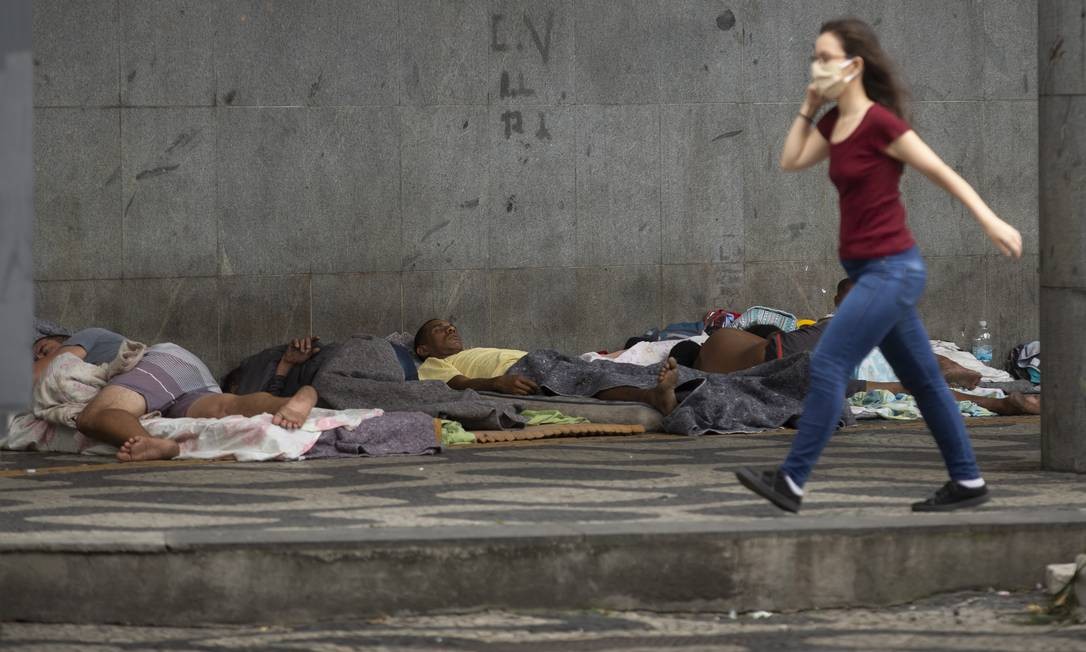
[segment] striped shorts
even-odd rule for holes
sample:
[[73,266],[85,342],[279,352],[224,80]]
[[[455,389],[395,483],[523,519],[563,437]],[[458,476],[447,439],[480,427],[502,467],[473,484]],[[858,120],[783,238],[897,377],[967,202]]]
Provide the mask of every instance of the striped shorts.
[[192,353],[174,344],[164,343],[149,347],[140,362],[131,370],[111,378],[107,385],[118,385],[135,391],[145,399],[148,412],[161,412],[165,417],[176,418],[185,417],[188,410],[195,401],[204,395],[222,392],[208,368]]

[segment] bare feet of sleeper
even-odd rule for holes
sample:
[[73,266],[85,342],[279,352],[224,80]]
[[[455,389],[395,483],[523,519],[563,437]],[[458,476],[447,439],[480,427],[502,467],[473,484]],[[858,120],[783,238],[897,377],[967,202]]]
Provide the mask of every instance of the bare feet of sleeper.
[[658,376],[658,385],[651,390],[652,405],[664,415],[669,415],[678,406],[675,391],[678,381],[677,361],[673,358],[668,358],[661,366]]
[[273,424],[288,429],[297,429],[303,425],[312,409],[318,401],[318,394],[312,386],[304,386],[280,408],[273,417]]
[[978,372],[971,370],[948,358],[937,355],[936,358],[944,377],[948,385],[965,388],[970,390],[976,388],[983,376]]
[[1019,392],[1015,392],[1008,395],[1005,400],[1011,409],[1010,414],[1019,415],[1023,414],[1038,415],[1041,413],[1041,398],[1040,394],[1024,394]]
[[175,458],[180,454],[179,445],[173,440],[155,437],[134,437],[127,440],[121,447],[116,456],[120,462],[126,462],[156,460],[166,460]]

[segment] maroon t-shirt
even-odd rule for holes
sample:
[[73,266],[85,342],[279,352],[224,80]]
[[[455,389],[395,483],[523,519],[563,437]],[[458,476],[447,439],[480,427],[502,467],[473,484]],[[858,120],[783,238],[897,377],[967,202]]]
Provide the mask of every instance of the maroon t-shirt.
[[[829,177],[839,191],[840,220],[839,235],[839,256],[843,259],[869,259],[900,253],[914,246],[915,241],[906,224],[906,213],[900,198],[899,183],[905,165],[885,152],[886,147],[912,127],[883,105],[875,103],[868,110],[855,130],[841,143],[830,143]],[[828,142],[839,115],[838,107],[834,107],[816,125]]]

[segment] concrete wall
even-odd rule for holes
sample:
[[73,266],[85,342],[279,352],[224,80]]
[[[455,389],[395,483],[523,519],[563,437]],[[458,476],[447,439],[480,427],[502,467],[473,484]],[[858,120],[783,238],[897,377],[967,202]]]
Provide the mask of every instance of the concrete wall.
[[31,344],[33,302],[31,244],[33,217],[33,179],[31,27],[32,9],[30,0],[14,0],[0,4],[0,235],[0,334],[0,407],[0,435],[8,426],[3,412],[23,410],[29,403],[31,382],[30,357],[27,353]]
[[191,348],[218,371],[248,352],[310,330],[332,340],[356,331],[412,330],[428,316],[450,317],[461,325],[469,343],[583,350],[613,347],[648,326],[698,318],[707,308],[767,304],[815,317],[829,310],[835,280],[836,203],[823,168],[797,175],[778,172],[775,157],[803,93],[811,44],[821,20],[853,11],[873,22],[914,86],[916,128],[1002,215],[1023,230],[1027,255],[1021,264],[1001,260],[961,206],[912,172],[903,184],[912,225],[930,262],[931,280],[924,310],[932,335],[964,342],[977,318],[992,320],[999,350],[1037,334],[1037,17],[1035,3],[1019,0],[770,2],[694,0],[315,0],[311,1],[39,0],[34,3],[37,202],[36,274],[41,314],[67,324],[102,324],[147,341],[171,340]]

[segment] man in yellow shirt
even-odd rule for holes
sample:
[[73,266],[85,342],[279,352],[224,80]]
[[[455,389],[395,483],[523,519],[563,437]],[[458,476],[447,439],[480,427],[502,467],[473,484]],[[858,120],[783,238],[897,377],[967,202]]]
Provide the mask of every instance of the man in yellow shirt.
[[458,330],[448,321],[432,318],[420,328],[415,337],[415,353],[425,362],[418,368],[419,380],[441,380],[454,389],[474,389],[518,395],[536,394],[539,389],[537,384],[523,376],[512,374],[507,375],[506,371],[528,353],[518,350],[480,347],[465,349]]
[[[418,370],[419,380],[442,380],[455,390],[472,389],[519,395],[537,394],[540,388],[536,382],[522,375],[506,372],[528,352],[513,349],[479,348],[465,349],[457,327],[445,320],[431,319],[424,323],[417,333],[414,341],[416,354],[424,361]],[[657,386],[652,388],[618,387],[598,392],[594,397],[603,400],[647,402],[667,416],[677,405],[675,390],[678,380],[677,363],[670,357],[660,370]]]

